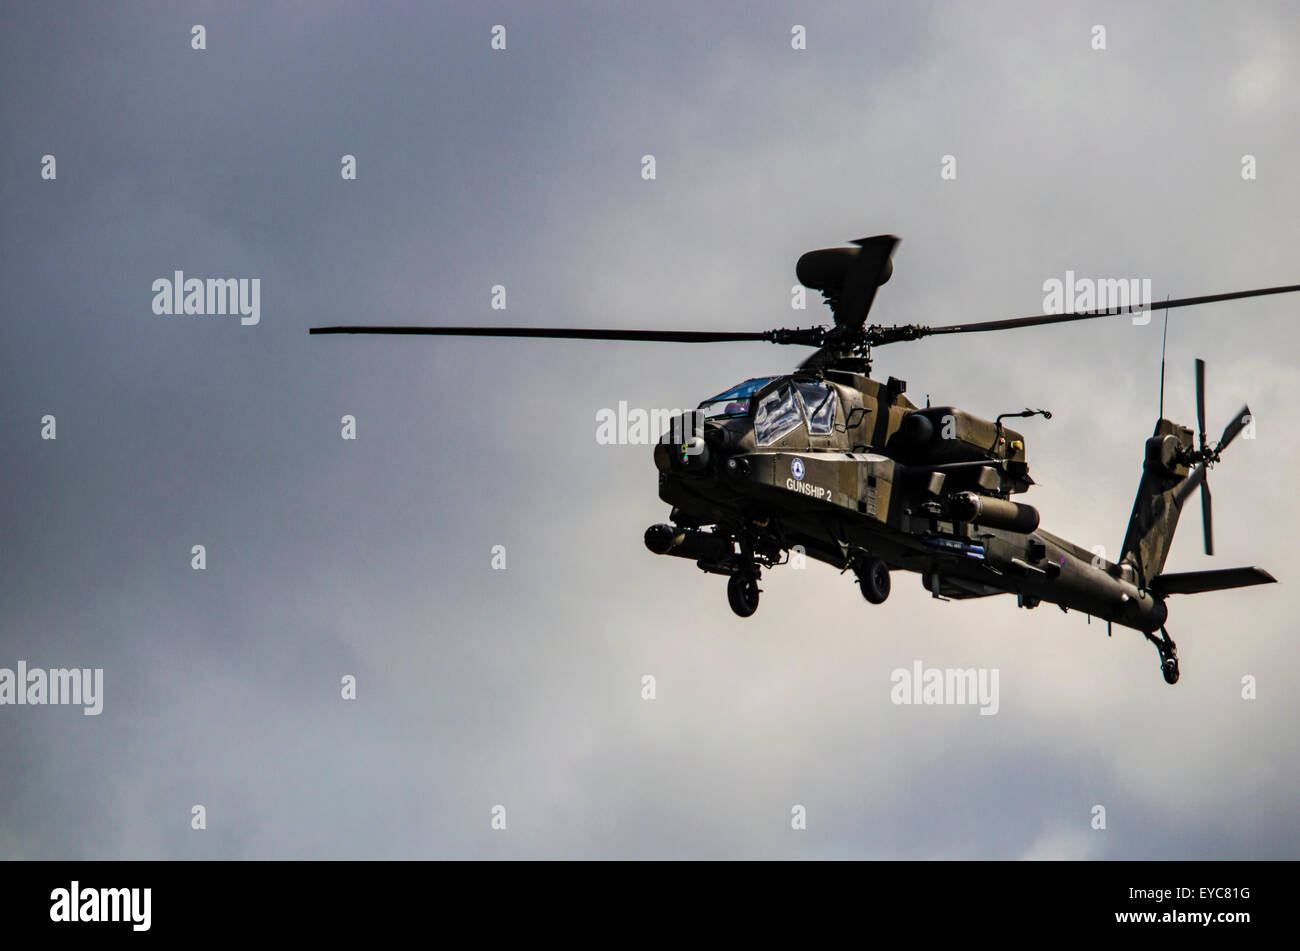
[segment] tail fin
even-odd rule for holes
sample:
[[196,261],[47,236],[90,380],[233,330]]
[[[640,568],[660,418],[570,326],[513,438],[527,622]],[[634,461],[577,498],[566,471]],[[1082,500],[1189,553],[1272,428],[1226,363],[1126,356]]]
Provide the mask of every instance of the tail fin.
[[1160,574],[1166,561],[1186,493],[1177,492],[1178,487],[1187,480],[1190,470],[1183,460],[1194,448],[1193,430],[1162,418],[1156,424],[1153,436],[1147,440],[1142,477],[1122,548],[1121,562],[1133,565],[1140,586],[1146,586]]

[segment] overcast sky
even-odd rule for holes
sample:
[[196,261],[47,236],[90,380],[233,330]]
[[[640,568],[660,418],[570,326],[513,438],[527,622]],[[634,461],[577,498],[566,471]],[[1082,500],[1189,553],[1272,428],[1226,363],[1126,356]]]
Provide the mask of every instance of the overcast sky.
[[[1208,427],[1216,434],[1246,400],[1258,423],[1213,472],[1218,555],[1203,556],[1195,502],[1172,548],[1170,570],[1260,564],[1281,584],[1170,600],[1183,680],[1169,688],[1142,636],[1004,597],[941,604],[901,573],[886,605],[866,605],[851,578],[820,564],[768,573],[758,614],[742,621],[727,608],[724,580],[644,550],[642,530],[665,517],[649,446],[599,446],[595,414],[604,407],[686,407],[745,378],[790,369],[807,351],[769,346],[308,337],[316,324],[427,322],[749,330],[823,322],[820,304],[791,310],[794,263],[803,251],[881,232],[903,237],[873,321],[944,323],[1040,313],[1049,278],[1149,278],[1157,299],[1300,282],[1300,14],[1290,3],[862,4],[9,4],[0,38],[0,276],[6,297],[0,329],[0,666],[104,668],[103,714],[66,707],[0,706],[0,858],[843,857],[912,858],[1295,858],[1300,853],[1295,550],[1300,297],[1275,297],[1172,312],[1165,415],[1193,424],[1192,359],[1208,359]],[[1117,320],[881,347],[875,375],[905,378],[915,402],[954,403],[983,416],[1041,405],[1054,415],[1022,424],[1046,529],[1117,557],[1159,397],[1160,325]],[[890,672],[914,664],[999,670],[1000,710],[892,705]],[[262,320],[153,314],[153,283],[173,275],[260,279]],[[341,178],[342,155],[357,157],[357,180]],[[791,830],[793,805],[807,808],[807,830]],[[506,50],[489,48],[494,24],[506,26]],[[357,418],[357,440],[340,438],[343,415]],[[1242,677],[1258,678],[1258,699],[1242,700]],[[507,311],[490,307],[495,284],[507,287]],[[206,50],[191,49],[192,25],[206,27]],[[642,676],[656,677],[657,700],[642,700]]]

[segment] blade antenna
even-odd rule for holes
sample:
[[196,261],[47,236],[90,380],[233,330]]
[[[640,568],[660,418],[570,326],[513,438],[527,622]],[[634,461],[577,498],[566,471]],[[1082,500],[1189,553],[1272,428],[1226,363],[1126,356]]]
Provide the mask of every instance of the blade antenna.
[[[1162,342],[1160,384],[1159,418],[1163,419],[1163,400],[1164,392],[1167,332],[1168,322],[1168,307],[1166,306],[1164,313],[1164,325],[1162,333]],[[1170,299],[1167,293],[1166,305]]]

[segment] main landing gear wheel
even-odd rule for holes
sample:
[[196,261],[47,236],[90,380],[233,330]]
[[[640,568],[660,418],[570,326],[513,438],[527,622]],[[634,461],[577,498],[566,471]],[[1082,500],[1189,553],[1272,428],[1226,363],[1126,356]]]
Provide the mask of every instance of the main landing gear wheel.
[[1176,646],[1165,628],[1161,627],[1162,638],[1158,639],[1149,633],[1145,636],[1154,643],[1160,654],[1162,674],[1166,683],[1172,685],[1178,682],[1180,675]]
[[891,588],[890,573],[888,567],[881,558],[871,557],[864,560],[858,571],[858,581],[862,595],[869,602],[873,604],[881,604],[888,598]]
[[734,613],[743,618],[751,616],[756,612],[759,602],[760,591],[757,578],[747,574],[733,574],[729,580],[727,590],[729,603]]

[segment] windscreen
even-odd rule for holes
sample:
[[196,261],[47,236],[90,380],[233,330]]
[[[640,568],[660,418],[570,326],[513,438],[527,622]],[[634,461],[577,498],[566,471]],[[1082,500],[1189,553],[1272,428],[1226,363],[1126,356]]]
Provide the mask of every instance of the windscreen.
[[748,413],[752,394],[775,378],[769,377],[748,380],[701,403],[699,409],[704,413],[704,419],[725,419],[743,417]]
[[757,445],[762,446],[773,443],[802,424],[803,420],[790,384],[786,381],[761,399],[755,413],[754,422],[754,432]]
[[810,435],[827,435],[832,432],[837,404],[836,389],[823,382],[799,382],[796,387],[803,403]]

